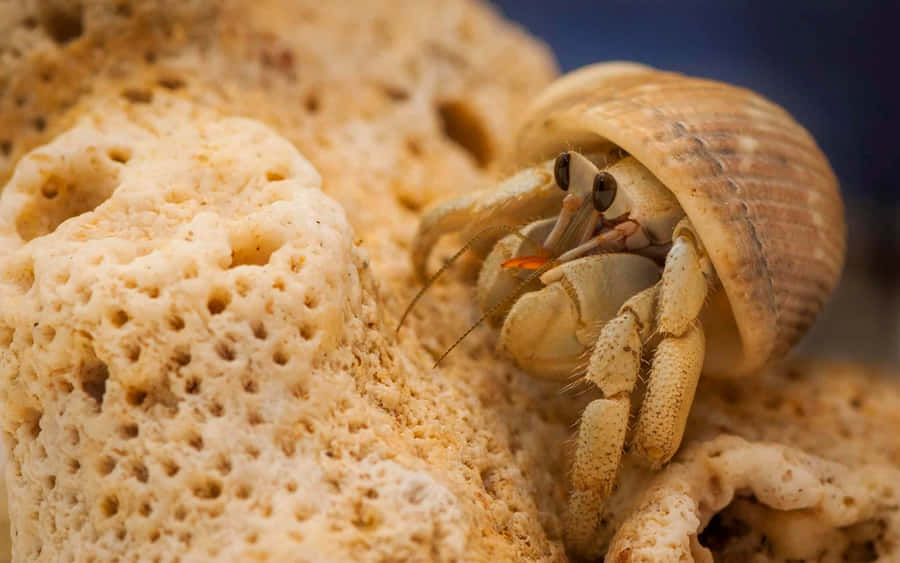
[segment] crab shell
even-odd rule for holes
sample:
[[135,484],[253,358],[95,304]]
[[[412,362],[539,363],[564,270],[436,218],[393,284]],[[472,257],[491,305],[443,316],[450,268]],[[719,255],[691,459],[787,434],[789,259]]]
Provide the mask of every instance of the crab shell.
[[812,323],[839,279],[844,260],[846,231],[842,203],[835,174],[810,134],[779,106],[748,90],[709,80],[689,77],[630,63],[604,63],[583,68],[558,80],[537,98],[526,113],[506,166],[516,170],[550,158],[569,148],[588,152],[616,145],[635,157],[672,191],[693,224],[715,268],[724,290],[716,292],[701,318],[709,338],[704,373],[738,375],[754,372],[785,355]]

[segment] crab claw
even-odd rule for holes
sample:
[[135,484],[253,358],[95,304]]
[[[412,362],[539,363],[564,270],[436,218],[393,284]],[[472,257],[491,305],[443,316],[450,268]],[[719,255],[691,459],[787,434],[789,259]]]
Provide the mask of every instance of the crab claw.
[[520,226],[523,218],[546,217],[558,212],[565,193],[554,182],[552,169],[553,161],[548,161],[513,175],[498,186],[485,191],[475,192],[440,204],[426,212],[421,221],[414,240],[411,254],[414,270],[421,279],[426,278],[426,263],[433,247],[443,235],[462,230],[464,238],[469,239],[481,232],[494,235],[478,242],[487,250],[502,235],[500,230],[488,233],[492,227],[503,226],[511,228]]
[[604,324],[615,317],[619,309],[630,297],[657,282],[660,276],[659,268],[651,259],[631,254],[602,254],[588,256],[562,264],[545,273],[540,280],[544,287],[524,294],[515,303],[506,315],[500,337],[501,346],[509,353],[518,365],[530,373],[550,379],[563,380],[585,368],[591,351]]

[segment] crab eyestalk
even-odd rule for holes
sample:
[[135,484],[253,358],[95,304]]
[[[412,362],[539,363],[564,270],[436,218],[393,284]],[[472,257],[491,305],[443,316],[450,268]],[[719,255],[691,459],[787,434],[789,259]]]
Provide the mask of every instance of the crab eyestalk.
[[563,200],[562,207],[555,224],[537,255],[514,257],[502,263],[502,268],[536,269],[553,260],[560,263],[577,258],[597,248],[601,248],[620,239],[622,234],[603,231],[597,233],[598,228],[604,225],[603,213],[614,203],[617,192],[616,179],[608,172],[600,171],[594,163],[582,154],[573,151],[561,153],[554,162],[554,177],[557,184],[562,190],[569,192]]

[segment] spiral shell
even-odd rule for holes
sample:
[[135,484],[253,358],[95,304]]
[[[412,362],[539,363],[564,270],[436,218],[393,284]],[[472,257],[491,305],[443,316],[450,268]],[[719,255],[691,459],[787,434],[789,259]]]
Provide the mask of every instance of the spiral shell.
[[618,146],[636,158],[674,193],[702,240],[724,288],[707,307],[703,319],[709,342],[704,372],[737,375],[752,372],[784,356],[810,326],[837,283],[844,262],[846,230],[841,199],[835,174],[811,135],[783,109],[749,90],[710,80],[689,77],[630,63],[605,63],[587,67],[560,79],[535,100],[523,119],[508,165],[516,169],[552,157],[562,150],[575,149],[584,152]]

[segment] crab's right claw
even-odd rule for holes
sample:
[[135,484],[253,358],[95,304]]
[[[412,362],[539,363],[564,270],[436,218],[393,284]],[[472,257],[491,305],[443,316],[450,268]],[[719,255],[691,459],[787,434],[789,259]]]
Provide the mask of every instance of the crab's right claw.
[[441,203],[427,211],[422,218],[414,240],[411,254],[414,271],[420,279],[427,279],[426,267],[432,248],[443,235],[453,232],[461,231],[467,239],[484,232],[484,238],[478,242],[488,248],[503,235],[527,222],[558,212],[565,192],[556,185],[553,176],[553,160],[534,167],[526,169],[509,178],[496,187],[472,193]]

